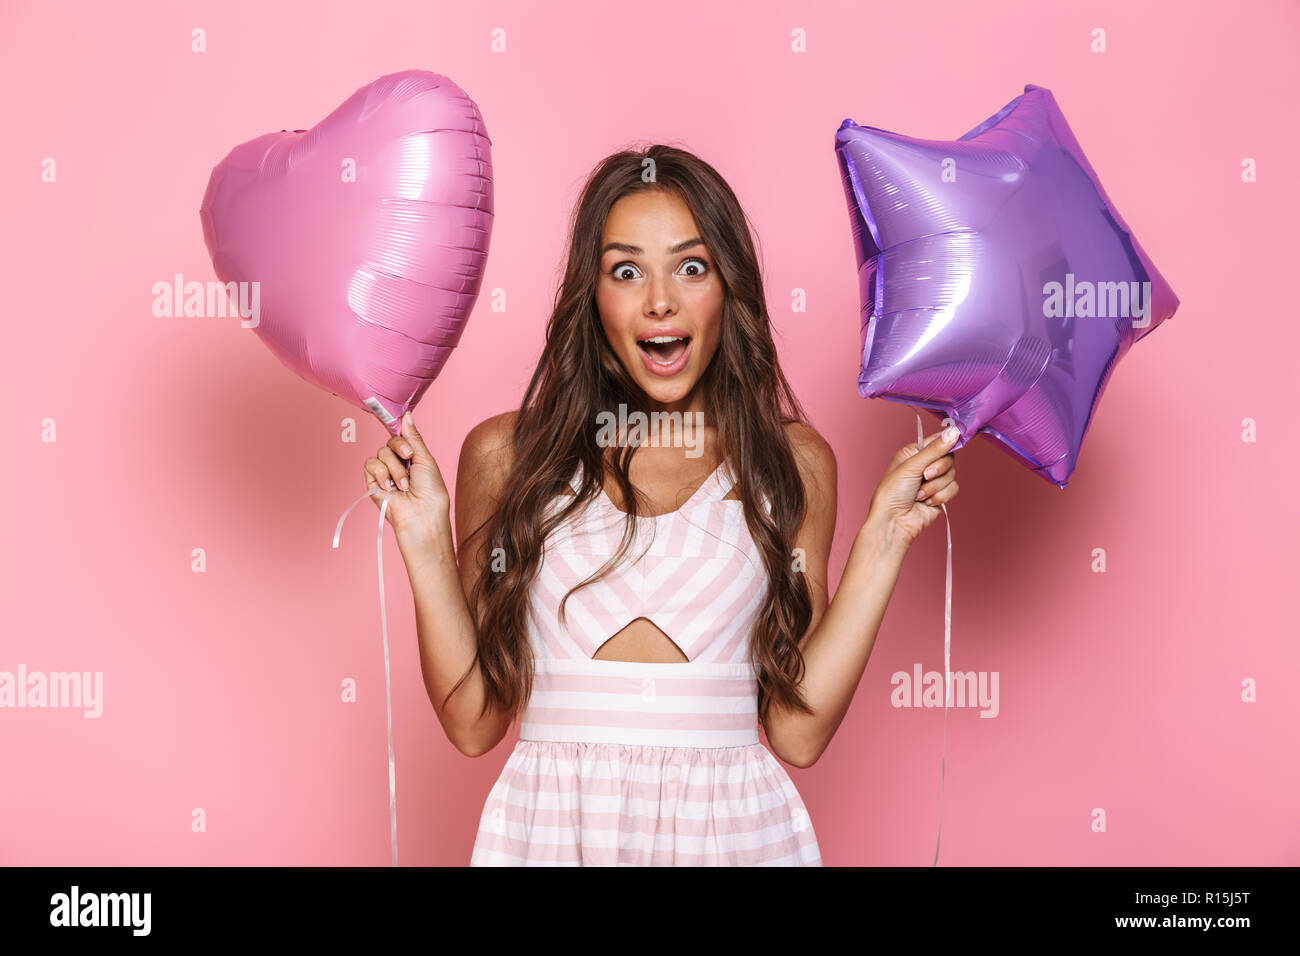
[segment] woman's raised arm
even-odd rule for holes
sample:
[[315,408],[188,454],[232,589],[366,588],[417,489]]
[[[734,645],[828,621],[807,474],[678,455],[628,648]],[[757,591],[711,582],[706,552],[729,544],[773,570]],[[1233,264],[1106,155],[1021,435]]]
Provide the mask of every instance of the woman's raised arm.
[[475,757],[489,751],[504,737],[511,720],[490,708],[483,715],[484,689],[477,665],[449,700],[447,695],[474,662],[478,632],[467,601],[478,575],[479,555],[486,537],[480,528],[496,508],[509,466],[513,412],[495,416],[472,429],[462,446],[457,477],[456,518],[459,546],[453,545],[449,495],[439,469],[408,413],[404,418],[402,431],[366,463],[366,479],[377,505],[382,501],[381,490],[394,487],[386,516],[393,528],[406,566],[414,599],[421,668],[427,693],[448,739],[464,754]]

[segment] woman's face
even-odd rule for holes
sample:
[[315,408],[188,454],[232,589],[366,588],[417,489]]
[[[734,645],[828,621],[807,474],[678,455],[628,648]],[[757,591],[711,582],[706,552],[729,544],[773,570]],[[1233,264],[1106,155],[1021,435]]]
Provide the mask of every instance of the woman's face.
[[689,207],[673,192],[658,189],[637,191],[617,200],[607,218],[601,242],[601,274],[597,283],[596,300],[604,332],[624,368],[651,400],[651,411],[702,411],[702,397],[692,393],[719,346],[724,291],[711,253],[703,241]]

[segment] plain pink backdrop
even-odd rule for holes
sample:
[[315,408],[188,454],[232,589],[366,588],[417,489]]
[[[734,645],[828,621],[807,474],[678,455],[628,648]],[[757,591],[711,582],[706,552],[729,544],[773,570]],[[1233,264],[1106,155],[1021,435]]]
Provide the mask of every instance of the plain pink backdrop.
[[[1179,314],[1124,359],[1103,398],[1068,490],[1052,487],[982,439],[957,454],[962,493],[950,508],[954,541],[953,668],[1000,674],[1000,715],[950,711],[941,864],[1300,864],[1297,629],[1293,621],[1296,451],[1291,433],[1300,331],[1280,284],[1296,277],[1298,8],[1292,3],[814,3],[22,3],[0,7],[0,78],[8,91],[0,175],[4,285],[2,670],[104,672],[104,713],[0,709],[0,862],[11,864],[387,864],[389,860],[384,691],[374,560],[374,508],[363,502],[330,550],[336,518],[362,489],[361,463],[386,437],[378,421],[293,377],[238,320],[152,317],[154,282],[213,278],[197,215],[210,169],[234,145],[267,131],[309,127],[379,74],[420,67],[449,75],[477,99],[492,139],[497,215],[482,296],[459,346],[415,415],[451,485],[464,434],[481,419],[516,406],[537,358],[562,256],[565,221],[583,177],[602,156],[633,141],[668,141],[693,149],[727,177],[756,225],[783,367],[839,462],[839,521],[831,570],[835,582],[887,459],[916,433],[910,408],[860,398],[855,264],[832,139],[841,120],[953,140],[1034,83],[1052,90],[1117,207],[1183,301]],[[910,553],[853,707],[818,764],[789,772],[806,800],[826,864],[930,864],[938,819],[943,710],[892,708],[890,674],[942,668],[944,531],[938,522]],[[515,738],[472,760],[446,741],[421,684],[409,587],[390,533],[386,539],[401,863],[466,865],[483,801]],[[360,701],[340,702],[340,683],[356,679]],[[1258,161],[1258,183],[1240,181],[1245,157]],[[347,417],[358,419],[359,443],[340,440]],[[193,28],[206,31],[207,52],[190,52]],[[793,30],[807,31],[807,53],[791,52]],[[792,312],[792,290],[806,290],[808,312]],[[207,572],[191,571],[192,549],[206,550]],[[1093,29],[1106,30],[1107,52],[1091,52]],[[1107,573],[1093,573],[1093,549],[1106,549]],[[1242,681],[1256,681],[1258,702],[1242,702]],[[41,441],[43,419],[56,421],[57,442]],[[44,159],[56,160],[57,181],[41,182]],[[1257,422],[1257,442],[1242,441],[1244,418]],[[191,831],[194,808],[206,812],[206,832]],[[495,289],[505,290],[506,312],[489,309]]]

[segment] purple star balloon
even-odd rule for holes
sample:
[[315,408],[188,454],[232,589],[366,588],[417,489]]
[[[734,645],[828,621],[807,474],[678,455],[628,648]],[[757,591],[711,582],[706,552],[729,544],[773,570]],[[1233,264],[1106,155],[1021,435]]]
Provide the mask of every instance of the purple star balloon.
[[859,393],[929,409],[952,420],[962,431],[956,449],[980,432],[1046,479],[1064,488],[1076,465],[1083,439],[1114,367],[1132,345],[1174,314],[1179,301],[1111,203],[1049,90],[1028,84],[1022,94],[955,142],[916,139],[844,120],[835,139],[859,265],[862,335]]

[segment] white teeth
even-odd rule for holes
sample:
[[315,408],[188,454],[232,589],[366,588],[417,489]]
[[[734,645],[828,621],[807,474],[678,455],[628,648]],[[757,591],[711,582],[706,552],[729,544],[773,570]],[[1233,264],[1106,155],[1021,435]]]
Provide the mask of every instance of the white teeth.
[[[685,343],[689,340],[689,336],[657,335],[638,340],[638,346],[645,346],[651,344],[658,344],[683,343],[684,349],[688,347]],[[652,362],[657,365],[667,367],[672,365],[681,360],[682,356],[670,361],[663,361],[657,358],[647,349],[642,349],[643,354]]]

